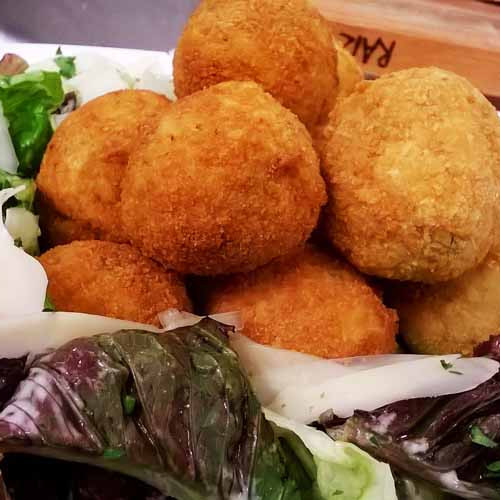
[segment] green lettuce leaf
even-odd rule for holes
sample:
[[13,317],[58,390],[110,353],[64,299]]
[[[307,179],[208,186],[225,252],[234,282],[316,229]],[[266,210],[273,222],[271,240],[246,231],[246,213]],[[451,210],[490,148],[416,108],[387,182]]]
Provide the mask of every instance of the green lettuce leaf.
[[35,71],[8,77],[0,77],[0,101],[3,108],[3,112],[9,123],[9,132],[19,161],[18,174],[24,177],[33,177],[37,172],[44,153],[52,134],[50,115],[63,102],[64,96],[60,74],[55,72]]
[[40,254],[38,238],[41,236],[41,231],[39,225],[39,217],[25,208],[18,206],[7,209],[4,223],[7,230],[17,245],[23,248],[28,254],[35,256]]
[[36,189],[35,181],[32,179],[25,179],[0,170],[0,190],[11,188],[15,188],[22,185],[26,188],[19,192],[5,203],[2,212],[2,220],[11,236],[15,240],[16,244],[24,249],[28,253],[35,256],[39,254],[39,244],[38,239],[41,233],[38,218],[33,212]]
[[19,187],[20,185],[24,185],[25,189],[16,194],[13,199],[14,203],[10,202],[6,204],[7,207],[12,206],[20,206],[30,211],[33,211],[36,191],[36,185],[33,179],[22,178],[18,176],[10,174],[0,169],[0,190]]
[[295,450],[295,455],[301,462],[311,481],[311,491],[306,498],[328,500],[397,500],[393,477],[389,466],[374,459],[369,455],[350,443],[334,441],[323,432],[313,428],[284,418],[266,409],[266,417],[275,424],[275,431],[280,440],[288,443],[291,448]]

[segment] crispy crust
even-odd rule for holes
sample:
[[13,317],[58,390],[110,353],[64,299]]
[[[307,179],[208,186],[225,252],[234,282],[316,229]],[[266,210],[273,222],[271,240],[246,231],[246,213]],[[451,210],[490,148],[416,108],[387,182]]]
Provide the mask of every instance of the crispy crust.
[[282,104],[297,114],[310,130],[321,116],[326,116],[333,105],[337,86],[336,75],[336,53],[331,41],[331,36],[327,22],[322,17],[306,0],[203,0],[190,18],[179,41],[174,58],[174,74],[176,95],[182,97],[217,83],[229,80],[252,80],[258,82]]
[[49,279],[48,292],[57,310],[90,313],[145,323],[159,325],[157,314],[165,309],[172,308],[190,311],[191,305],[182,281],[176,273],[166,270],[156,263],[144,257],[136,250],[129,245],[100,241],[80,241],[51,249],[40,257],[40,261],[45,269]]
[[367,284],[361,275],[350,266],[337,258],[310,247],[304,251],[282,259],[251,273],[232,276],[225,279],[210,291],[207,303],[207,310],[212,313],[218,312],[241,311],[243,316],[244,333],[255,341],[277,347],[291,349],[328,358],[390,353],[396,350],[395,336],[397,329],[397,317],[395,312],[385,307],[377,295]]
[[118,234],[107,235],[105,231],[93,228],[86,222],[65,217],[55,211],[47,202],[43,197],[39,196],[37,200],[37,212],[39,215],[39,222],[41,230],[41,240],[43,247],[47,249],[53,247],[70,243],[73,241],[100,240],[116,241]]
[[328,186],[330,202],[326,211],[326,220],[330,239],[358,269],[366,273],[394,279],[435,282],[453,279],[482,261],[496,239],[495,229],[499,203],[500,123],[494,109],[482,95],[466,80],[446,71],[435,68],[421,68],[402,71],[385,76],[376,81],[358,83],[353,94],[338,103],[331,115],[331,121],[327,130],[328,140],[323,156],[322,168]]
[[159,118],[168,107],[169,101],[163,96],[146,90],[124,90],[108,93],[87,103],[69,115],[57,129],[49,144],[43,159],[40,172],[37,178],[37,186],[50,205],[61,215],[69,219],[77,220],[97,231],[103,231],[116,241],[123,241],[119,219],[120,184],[129,155],[139,142],[154,129]]
[[345,49],[341,42],[334,39],[334,44],[337,54],[338,91],[337,96],[341,98],[349,95],[353,92],[356,85],[364,79],[364,74],[361,67],[356,60],[347,49]]
[[306,129],[294,115],[283,107],[253,82],[225,82],[178,101],[170,106],[150,140],[132,155],[122,185],[122,218],[127,236],[143,253],[184,274],[212,275],[251,270],[304,244],[316,224],[321,206],[326,200],[324,183],[319,173],[319,162]]
[[[362,70],[356,60],[342,44],[333,38],[333,43],[337,52],[337,66],[338,86],[336,90],[335,103],[351,94],[354,90],[357,84],[365,78]],[[314,147],[321,157],[328,141],[328,136],[327,132],[328,124],[328,116],[325,116],[311,131]]]
[[467,272],[457,279],[437,285],[402,284],[391,291],[392,301],[400,315],[401,331],[406,341],[414,352],[433,354],[458,353],[465,355],[472,355],[474,347],[481,342],[486,341],[490,335],[500,333],[500,253],[492,253],[476,268]]

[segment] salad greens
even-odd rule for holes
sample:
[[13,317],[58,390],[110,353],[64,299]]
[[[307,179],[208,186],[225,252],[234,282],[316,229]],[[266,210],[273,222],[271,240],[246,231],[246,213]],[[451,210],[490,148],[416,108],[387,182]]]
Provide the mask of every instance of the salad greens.
[[30,211],[32,211],[34,207],[36,187],[35,182],[33,179],[22,178],[18,176],[10,174],[0,169],[0,190],[11,188],[16,188],[22,185],[26,188],[19,192],[8,202],[3,206],[6,208],[10,206],[20,206]]
[[55,64],[58,66],[61,76],[68,79],[74,77],[76,74],[76,68],[75,61],[76,57],[72,56],[63,56],[61,48],[59,47],[56,52],[56,56],[54,59]]
[[[367,498],[382,499],[396,498],[394,482],[390,469],[387,465],[379,462],[355,446],[346,442],[334,441],[324,432],[300,423],[286,419],[266,409],[265,415],[274,424],[275,434],[291,448],[299,456],[304,467],[312,481],[311,492],[307,498],[345,500]],[[305,451],[303,445],[307,447]]]
[[[0,307],[0,324],[5,323],[8,319],[36,313],[42,311],[48,282],[47,274],[39,261],[20,248],[20,244],[26,243],[25,238],[30,238],[30,233],[33,229],[22,224],[16,225],[20,220],[19,211],[23,220],[26,218],[21,215],[26,214],[35,219],[33,214],[22,207],[6,209],[6,218],[5,225],[0,217],[0,262],[1,266]],[[17,187],[0,190],[0,213],[3,213],[3,205],[26,188],[23,184]],[[37,220],[35,225],[35,233],[38,227]]]
[[31,177],[36,174],[47,145],[52,135],[52,129],[50,114],[60,106],[64,99],[64,93],[60,74],[55,72],[36,71],[10,76],[0,77],[0,102],[3,109],[3,113],[9,124],[9,132],[19,161],[18,174],[23,177]]
[[[35,185],[34,177],[38,171],[42,158],[53,131],[51,119],[51,113],[59,107],[64,99],[61,77],[57,72],[35,71],[0,77],[0,107],[2,122],[6,124],[2,135],[4,143],[6,134],[13,154],[9,154],[8,144],[2,147],[3,155],[0,159],[0,190],[19,187],[24,184],[24,189],[6,203],[2,215],[5,220],[5,225],[16,243],[32,255],[37,255],[39,251],[38,239],[41,233],[38,222],[38,217],[34,215]],[[67,66],[68,62],[63,63]]]
[[31,255],[39,255],[39,249],[38,239],[41,233],[38,222],[38,218],[33,212],[36,188],[34,179],[25,179],[0,170],[0,192],[6,189],[18,188],[23,185],[24,188],[11,197],[3,204],[1,212],[3,222],[7,230],[18,246],[22,246],[25,251]]
[[[432,398],[424,398],[395,402],[371,412],[358,411],[350,418],[342,422],[325,414],[321,420],[333,438],[355,443],[375,457],[388,462],[399,471],[432,483],[442,491],[464,498],[500,499],[500,373],[498,373],[474,389],[462,393]],[[477,347],[475,355],[500,360],[500,335]]]
[[[31,360],[0,360],[0,366],[9,376],[0,377],[0,452],[7,455],[24,453],[64,461],[78,468],[81,463],[119,473],[147,484],[161,495],[171,496],[183,500],[241,498],[269,500],[380,500],[379,492],[384,491],[384,499],[395,500],[394,487],[388,467],[377,462],[353,445],[333,442],[325,433],[270,415],[265,417],[234,352],[228,346],[227,327],[205,318],[200,323],[161,334],[135,330],[127,330],[74,340],[55,350]],[[73,494],[69,483],[66,499]],[[4,475],[8,488],[8,469]]]

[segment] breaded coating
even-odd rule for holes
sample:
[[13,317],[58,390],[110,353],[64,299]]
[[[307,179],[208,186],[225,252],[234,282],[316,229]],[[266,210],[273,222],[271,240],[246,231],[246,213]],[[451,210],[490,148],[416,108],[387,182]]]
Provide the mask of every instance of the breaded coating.
[[484,261],[476,268],[467,272],[455,280],[435,285],[402,284],[392,290],[391,300],[399,312],[401,325],[401,332],[412,351],[419,353],[437,354],[458,353],[465,355],[472,355],[474,347],[500,331],[500,251],[490,253]]
[[326,116],[333,106],[336,86],[336,54],[327,22],[307,0],[203,0],[190,18],[178,43],[174,59],[174,73],[175,91],[179,98],[217,83],[230,80],[252,80],[258,82],[283,105],[297,114],[303,123],[311,130],[322,116]]
[[46,150],[37,180],[37,186],[50,205],[61,215],[69,219],[77,220],[93,229],[106,232],[113,241],[123,241],[119,218],[120,184],[130,153],[142,139],[154,129],[159,118],[169,105],[167,98],[154,92],[143,90],[123,90],[106,94],[87,103],[69,115],[56,130]]
[[218,286],[213,286],[208,296],[207,311],[211,313],[235,311],[241,311],[244,325],[242,332],[256,342],[328,358],[345,357],[389,353],[395,352],[396,346],[397,317],[394,311],[386,308],[361,275],[349,265],[338,258],[308,246],[306,250],[276,261],[249,274],[240,274],[225,278]]
[[337,69],[338,83],[337,94],[338,98],[346,97],[352,93],[357,83],[358,83],[364,79],[364,74],[362,69],[355,58],[351,54],[339,41],[334,38],[334,44],[337,54]]
[[252,270],[304,244],[316,224],[321,207],[326,201],[325,186],[319,170],[319,162],[306,129],[296,116],[282,106],[254,82],[223,82],[173,103],[163,116],[155,133],[131,156],[122,185],[122,220],[129,240],[146,255],[183,274],[212,275]]
[[116,234],[110,235],[106,234],[103,230],[92,228],[88,223],[63,216],[50,206],[42,197],[37,200],[37,212],[39,215],[39,223],[41,231],[41,240],[44,248],[51,248],[55,246],[64,245],[73,241],[96,240],[106,240],[113,241],[113,236],[117,236]]
[[143,256],[135,249],[129,245],[102,241],[81,241],[56,247],[43,254],[39,259],[47,273],[49,280],[48,293],[57,310],[101,315],[159,326],[158,313],[169,308],[190,311],[191,305],[181,278],[174,272],[168,271],[158,264]]
[[377,80],[358,83],[353,93],[335,106],[327,132],[328,141],[323,154],[322,166],[329,193],[329,202],[325,218],[330,239],[356,267],[365,273],[387,278],[433,283],[455,278],[479,264],[487,254],[496,238],[494,228],[499,211],[500,123],[494,108],[468,81],[452,73],[435,68],[419,68],[401,71],[384,76]]
[[[356,84],[363,80],[364,74],[361,68],[354,57],[350,53],[340,42],[333,38],[333,42],[337,52],[337,73],[338,85],[336,89],[332,89],[335,95],[335,104],[339,100],[351,94],[354,90]],[[314,146],[320,157],[328,141],[327,131],[328,121],[328,116],[325,116],[313,129],[311,133],[313,140]]]

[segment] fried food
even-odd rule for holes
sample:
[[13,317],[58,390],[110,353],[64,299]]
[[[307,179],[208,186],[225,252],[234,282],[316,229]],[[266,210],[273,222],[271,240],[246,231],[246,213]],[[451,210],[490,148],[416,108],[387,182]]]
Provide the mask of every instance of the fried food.
[[455,280],[435,285],[403,284],[392,291],[392,300],[400,316],[401,332],[412,351],[431,354],[460,353],[464,355],[472,355],[474,347],[500,331],[500,252],[496,251],[489,254],[485,260],[476,268],[467,272]]
[[143,90],[125,90],[110,93],[94,99],[70,114],[56,130],[47,148],[37,180],[37,187],[50,205],[62,216],[98,231],[105,232],[113,241],[123,241],[119,219],[120,184],[130,153],[142,139],[154,129],[159,118],[169,105],[169,101],[162,95]]
[[48,293],[57,310],[101,315],[159,326],[158,313],[169,308],[190,311],[191,305],[181,278],[174,272],[168,271],[158,264],[143,256],[135,249],[129,245],[102,241],[80,241],[51,249],[40,257],[40,261],[48,275],[49,280]]
[[351,54],[338,40],[334,39],[334,44],[337,54],[337,73],[338,79],[337,98],[342,98],[348,96],[353,92],[356,85],[358,83],[364,79],[364,74],[362,69],[356,60]]
[[452,73],[435,68],[419,68],[396,72],[374,81],[358,83],[353,93],[336,104],[327,131],[328,141],[323,154],[322,166],[329,193],[329,202],[325,218],[329,236],[334,245],[362,272],[387,278],[433,283],[453,279],[476,266],[483,260],[497,237],[494,230],[499,207],[500,151],[500,122],[493,107],[468,81]]
[[327,23],[317,11],[305,0],[203,0],[189,20],[179,41],[174,58],[174,73],[175,91],[179,98],[217,83],[229,80],[252,80],[258,82],[283,105],[297,114],[303,123],[311,130],[322,116],[326,116],[333,105],[336,92],[336,53],[331,41],[331,34]]
[[68,244],[73,241],[96,240],[113,240],[112,236],[106,234],[104,231],[92,228],[88,223],[72,219],[65,217],[58,213],[47,203],[39,199],[37,202],[37,212],[39,215],[39,226],[40,224],[42,243],[44,248],[51,248],[55,246]]
[[316,224],[321,207],[326,200],[325,187],[319,171],[319,162],[306,129],[295,116],[253,82],[224,82],[173,103],[163,116],[155,133],[131,156],[122,185],[121,208],[125,231],[131,242],[145,254],[163,263],[166,267],[185,274],[212,275],[251,270],[304,244]]
[[[333,42],[337,52],[337,71],[338,87],[334,90],[335,96],[335,102],[347,96],[353,92],[356,84],[363,80],[364,76],[363,72],[356,60],[342,44],[333,37]],[[328,140],[327,132],[328,120],[328,116],[324,116],[312,130],[311,133],[313,140],[314,146],[320,157],[326,145]]]
[[276,261],[249,274],[241,274],[225,278],[218,286],[212,287],[207,300],[207,311],[211,313],[235,311],[241,311],[243,318],[243,333],[256,342],[329,358],[391,353],[396,349],[395,336],[397,329],[397,318],[394,312],[384,306],[377,295],[351,266],[337,258],[309,246],[306,250]]

